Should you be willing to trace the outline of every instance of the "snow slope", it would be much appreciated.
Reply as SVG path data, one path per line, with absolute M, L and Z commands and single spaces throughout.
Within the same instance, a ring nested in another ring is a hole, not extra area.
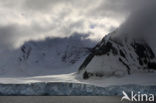
M 82 34 L 76 33 L 72 35 L 72 36 L 64 38 L 46 38 L 45 40 L 33 41 L 29 41 L 22 45 L 21 47 L 14 50 L 6 51 L 0 53 L 0 77 L 14 77 L 33 76 L 37 76 L 46 75 L 59 74 L 76 72 L 78 67 L 80 64 L 88 54 L 89 52 L 89 48 L 91 48 L 94 46 L 95 42 L 86 38 L 90 35 L 86 34 Z
M 123 77 L 117 77 L 113 76 L 109 77 L 103 77 L 101 78 L 97 77 L 93 77 L 87 80 L 81 79 L 78 76 L 77 78 L 77 73 L 64 74 L 52 75 L 43 76 L 27 77 L 19 77 L 21 78 L 13 77 L 1 77 L 0 79 L 0 83 L 3 84 L 23 84 L 38 83 L 42 82 L 42 83 L 46 82 L 45 83 L 51 82 L 51 83 L 55 82 L 64 83 L 64 82 L 69 83 L 77 83 L 93 85 L 100 87 L 107 87 L 117 85 L 134 85 L 132 84 L 139 85 L 147 86 L 152 85 L 156 85 L 156 81 L 153 80 L 153 77 L 155 80 L 156 76 L 156 72 L 154 73 L 148 73 L 144 72 L 142 73 L 135 73 L 131 75 L 127 75 Z

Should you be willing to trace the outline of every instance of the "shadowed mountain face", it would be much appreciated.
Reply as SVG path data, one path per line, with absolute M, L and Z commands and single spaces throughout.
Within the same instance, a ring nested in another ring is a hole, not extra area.
M 62 38 L 48 38 L 44 40 L 36 41 L 29 41 L 25 43 L 19 48 L 5 53 L 7 55 L 0 55 L 2 59 L 0 65 L 0 76 L 38 76 L 43 75 L 62 74 L 76 72 L 78 67 L 80 64 L 89 53 L 89 48 L 91 48 L 97 44 L 93 41 L 86 38 L 90 35 L 86 34 L 82 34 L 76 33 L 72 35 L 73 36 Z
M 91 51 L 91 52 L 80 67 L 79 69 L 79 73 L 83 79 L 87 79 L 91 77 L 95 77 L 112 76 L 112 75 L 117 76 L 122 76 L 128 74 L 130 75 L 131 74 L 135 72 L 146 71 L 151 71 L 156 70 L 156 59 L 154 54 L 152 50 L 148 44 L 147 45 L 146 41 L 140 38 L 139 39 L 134 37 L 126 37 L 125 35 L 121 35 L 115 36 L 117 33 L 117 31 L 116 31 L 112 33 L 103 38 L 103 40 L 94 47 Z
M 42 41 L 30 41 L 26 43 L 22 46 L 21 46 L 20 50 L 20 54 L 19 58 L 18 58 L 21 63 L 23 62 L 30 61 L 31 63 L 38 64 L 41 62 L 43 63 L 46 62 L 50 62 L 52 63 L 57 62 L 61 63 L 74 64 L 81 59 L 81 57 L 85 56 L 89 52 L 89 48 L 91 48 L 94 44 L 95 43 L 90 40 L 85 38 L 88 36 L 84 36 L 87 34 L 74 34 L 73 36 L 64 38 L 47 38 L 46 40 Z M 56 65 L 59 66 L 61 65 Z

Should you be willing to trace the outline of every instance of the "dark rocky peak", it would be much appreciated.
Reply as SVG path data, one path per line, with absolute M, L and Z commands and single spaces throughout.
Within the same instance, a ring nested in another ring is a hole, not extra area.
M 86 79 L 93 76 L 102 77 L 108 74 L 111 75 L 116 75 L 118 71 L 121 71 L 125 73 L 123 74 L 130 74 L 136 71 L 145 70 L 150 71 L 152 68 L 152 70 L 156 70 L 156 62 L 155 55 L 152 50 L 150 46 L 148 45 L 144 39 L 135 38 L 129 37 L 124 36 L 120 38 L 120 36 L 113 36 L 118 32 L 114 32 L 104 37 L 101 42 L 96 45 L 91 51 L 92 51 L 82 64 L 79 69 L 79 73 L 81 74 L 84 79 Z M 106 72 L 111 71 L 108 73 Z M 125 71 L 126 69 L 126 73 Z
M 32 49 L 31 45 L 27 44 L 25 44 L 20 48 L 21 52 L 21 55 L 23 56 L 19 57 L 19 60 L 20 62 L 28 60 L 29 57 L 32 50 Z

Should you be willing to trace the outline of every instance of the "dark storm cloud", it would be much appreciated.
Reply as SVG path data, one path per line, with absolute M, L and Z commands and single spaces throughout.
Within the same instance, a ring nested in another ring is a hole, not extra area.
M 139 0 L 140 2 L 141 3 L 137 6 L 141 7 L 132 12 L 128 18 L 125 22 L 126 23 L 123 23 L 121 27 L 122 31 L 133 34 L 138 35 L 153 35 L 153 32 L 155 35 L 156 31 L 156 5 L 155 7 L 156 3 L 156 0 Z M 133 9 L 133 6 L 132 7 Z
M 126 34 L 134 36 L 138 38 L 142 38 L 146 40 L 146 42 L 148 42 L 156 54 L 156 47 L 155 45 L 156 41 L 155 43 L 156 37 L 156 5 L 155 7 L 156 3 L 156 0 L 129 0 L 130 2 L 128 3 L 133 4 L 135 5 L 131 5 L 131 8 L 133 9 L 129 9 L 130 13 L 130 14 L 126 20 L 119 28 L 119 34 Z

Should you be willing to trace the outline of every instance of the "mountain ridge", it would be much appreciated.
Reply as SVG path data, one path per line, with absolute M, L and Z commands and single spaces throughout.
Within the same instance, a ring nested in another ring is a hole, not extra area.
M 130 38 L 130 36 L 128 37 L 120 35 L 117 36 L 118 31 L 114 31 L 103 38 L 101 42 L 96 45 L 92 50 L 92 51 L 79 68 L 79 69 L 78 73 L 82 75 L 81 77 L 84 79 L 87 79 L 91 77 L 96 77 L 111 76 L 113 75 L 118 76 L 122 76 L 128 74 L 130 74 L 137 71 L 148 70 L 146 71 L 151 71 L 156 69 L 156 60 L 155 55 L 152 50 L 151 48 L 144 39 L 138 38 Z

